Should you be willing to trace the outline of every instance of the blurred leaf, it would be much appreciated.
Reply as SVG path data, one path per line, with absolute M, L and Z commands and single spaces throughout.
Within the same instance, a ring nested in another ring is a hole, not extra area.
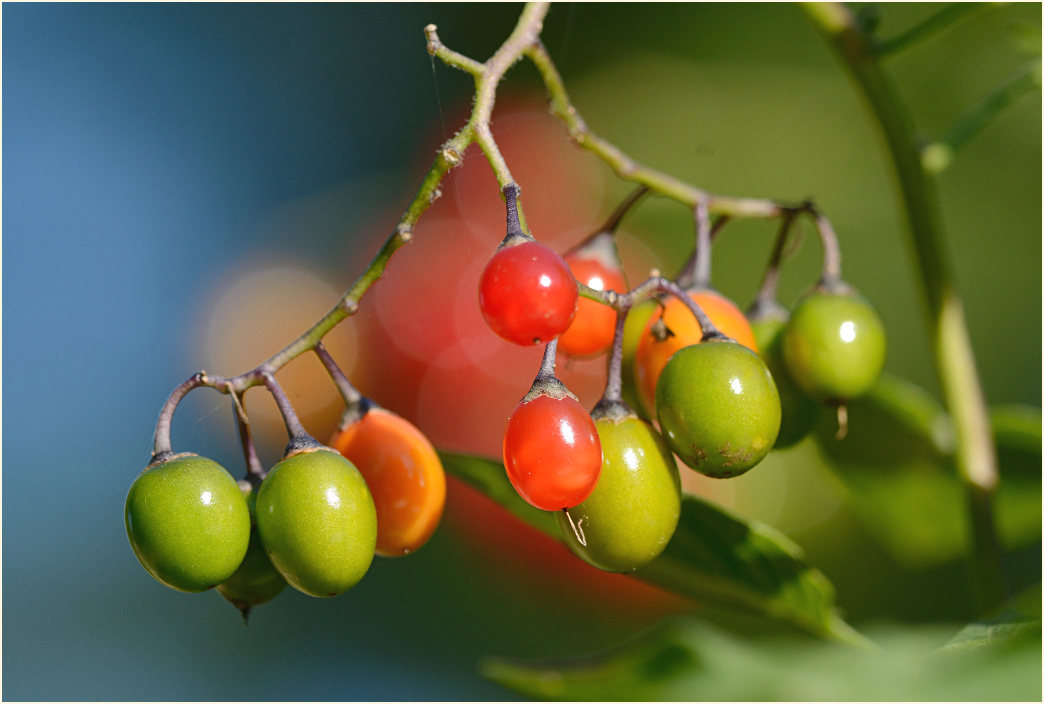
M 835 438 L 836 422 L 831 416 L 816 428 L 815 438 L 827 462 L 835 469 L 852 492 L 851 500 L 870 531 L 903 564 L 909 566 L 937 565 L 961 556 L 967 548 L 965 494 L 952 464 L 953 430 L 947 414 L 928 392 L 887 372 L 866 396 L 849 404 L 849 434 L 842 441 Z M 1007 545 L 1020 545 L 1039 537 L 1041 526 L 1041 410 L 1017 404 L 990 409 L 1002 479 L 996 496 L 999 532 Z
M 886 371 L 871 390 L 864 396 L 848 403 L 848 431 L 842 440 L 837 439 L 837 421 L 828 413 L 814 431 L 820 446 L 828 457 L 837 463 L 886 468 L 896 471 L 914 461 L 944 462 L 952 454 L 954 438 L 952 424 L 940 404 L 924 389 Z
M 836 613 L 834 588 L 823 574 L 805 563 L 800 549 L 785 537 L 767 526 L 744 521 L 699 498 L 685 495 L 678 527 L 673 538 L 661 556 L 635 573 L 637 577 L 694 599 L 706 609 L 728 617 L 742 616 L 796 627 L 804 632 L 859 642 L 860 638 Z M 520 499 L 508 481 L 502 466 L 495 461 L 449 453 L 440 453 L 446 470 L 496 501 L 525 522 L 560 540 L 560 534 L 551 513 L 536 510 Z
M 985 622 L 978 622 L 970 624 L 963 629 L 943 647 L 944 651 L 1000 646 L 1009 646 L 1014 643 L 1018 643 L 1028 638 L 1035 638 L 1039 643 L 1041 638 L 1041 619 L 1027 619 L 1021 616 L 1012 615 Z
M 482 493 L 509 511 L 513 515 L 529 525 L 556 538 L 560 537 L 554 514 L 536 508 L 524 501 L 513 488 L 507 478 L 503 465 L 493 460 L 474 456 L 440 451 L 439 455 L 446 471 Z
M 692 598 L 710 608 L 719 607 L 768 617 L 788 622 L 819 635 L 858 639 L 836 612 L 834 588 L 822 573 L 805 563 L 801 549 L 774 529 L 754 521 L 746 522 L 696 496 L 684 496 L 678 529 L 662 555 L 638 571 L 636 576 Z
M 1041 696 L 1040 630 L 1029 629 L 1003 649 L 936 650 L 945 637 L 939 629 L 894 629 L 878 634 L 879 649 L 868 650 L 805 640 L 777 641 L 741 640 L 692 619 L 671 619 L 618 650 L 564 663 L 525 663 L 491 658 L 483 663 L 483 673 L 492 680 L 532 698 L 571 700 L 694 700 L 698 701 L 875 700 L 1035 700 Z
M 1008 29 L 1018 51 L 1024 55 L 1033 56 L 1040 56 L 1042 45 L 1042 30 L 1041 25 L 1028 22 L 1018 22 L 1010 24 Z
M 990 418 L 1003 480 L 1017 475 L 1040 480 L 1041 473 L 1042 421 L 1041 409 L 1023 404 L 1007 404 L 990 407 Z

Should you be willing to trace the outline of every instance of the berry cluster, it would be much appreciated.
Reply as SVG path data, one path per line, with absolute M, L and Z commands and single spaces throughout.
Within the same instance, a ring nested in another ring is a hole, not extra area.
M 606 571 L 631 572 L 661 554 L 673 535 L 681 512 L 680 478 L 675 456 L 699 473 L 716 478 L 736 477 L 759 463 L 771 449 L 793 444 L 808 434 L 819 403 L 836 406 L 841 421 L 845 402 L 866 392 L 877 379 L 884 362 L 884 331 L 876 312 L 841 278 L 837 242 L 827 220 L 810 204 L 780 209 L 783 225 L 749 318 L 710 285 L 710 244 L 725 220 L 712 224 L 705 206 L 696 207 L 696 247 L 675 281 L 655 275 L 629 292 L 615 245 L 615 232 L 622 218 L 645 194 L 644 187 L 627 199 L 605 225 L 562 256 L 536 241 L 521 225 L 516 184 L 506 185 L 507 234 L 481 274 L 478 305 L 491 330 L 517 345 L 545 345 L 542 363 L 531 387 L 511 414 L 503 438 L 503 463 L 510 482 L 525 502 L 555 513 L 566 544 L 585 561 Z M 427 542 L 442 516 L 446 493 L 444 471 L 434 448 L 415 426 L 357 393 L 317 337 L 309 345 L 326 368 L 347 406 L 329 446 L 308 435 L 275 378 L 272 360 L 231 380 L 198 373 L 175 390 L 159 416 L 152 460 L 130 489 L 125 506 L 126 527 L 135 555 L 154 578 L 178 591 L 199 592 L 213 587 L 244 613 L 278 595 L 286 584 L 314 597 L 333 597 L 353 587 L 367 572 L 374 556 L 403 556 Z M 207 385 L 232 395 L 248 472 L 239 483 L 216 462 L 191 453 L 173 453 L 169 428 L 178 403 L 190 390 Z M 788 312 L 774 297 L 782 253 L 792 221 L 804 214 L 813 216 L 825 248 L 821 280 Z M 242 398 L 245 390 L 262 383 L 277 402 L 290 438 L 282 459 L 266 473 L 256 454 Z M 607 388 L 590 414 L 554 374 L 557 351 L 575 357 L 608 356 Z
M 266 473 L 258 460 L 239 393 L 233 395 L 248 469 L 247 478 L 238 482 L 218 463 L 191 453 L 174 454 L 170 449 L 169 429 L 172 412 L 186 392 L 204 384 L 226 390 L 232 382 L 198 374 L 176 390 L 160 415 L 153 460 L 130 488 L 125 507 L 126 528 L 134 552 L 147 571 L 164 585 L 186 592 L 199 592 L 214 588 L 246 616 L 251 608 L 275 598 L 287 584 L 316 598 L 337 596 L 358 583 L 368 570 L 375 554 L 388 557 L 407 555 L 426 543 L 442 516 L 446 492 L 444 471 L 434 448 L 413 424 L 358 394 L 320 343 L 314 348 L 346 401 L 346 410 L 329 446 L 322 445 L 305 431 L 274 377 L 265 371 L 259 374 L 280 407 L 291 438 L 282 459 Z
M 877 313 L 840 277 L 836 239 L 827 221 L 809 203 L 783 210 L 783 226 L 762 286 L 748 316 L 710 285 L 710 243 L 723 221 L 712 227 L 705 207 L 696 208 L 697 240 L 694 255 L 674 282 L 655 276 L 628 293 L 613 234 L 626 211 L 641 199 L 644 188 L 632 195 L 603 227 L 561 257 L 536 241 L 519 226 L 517 185 L 506 188 L 508 233 L 481 275 L 479 303 L 489 327 L 507 341 L 522 345 L 546 344 L 543 363 L 529 391 L 511 414 L 504 434 L 503 459 L 508 478 L 522 499 L 541 510 L 556 511 L 565 542 L 582 559 L 603 570 L 622 572 L 636 569 L 661 553 L 674 533 L 680 514 L 680 482 L 674 456 L 703 475 L 722 479 L 742 474 L 760 462 L 770 450 L 794 444 L 809 432 L 819 404 L 836 405 L 841 420 L 845 402 L 866 392 L 876 380 L 884 363 L 884 331 Z M 819 283 L 797 303 L 791 315 L 774 297 L 783 247 L 793 220 L 802 213 L 813 215 L 824 242 L 824 272 Z M 589 415 L 554 373 L 556 352 L 580 358 L 609 352 L 607 390 Z

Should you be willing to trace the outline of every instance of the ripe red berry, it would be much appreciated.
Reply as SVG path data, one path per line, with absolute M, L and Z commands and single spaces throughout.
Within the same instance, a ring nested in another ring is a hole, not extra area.
M 510 417 L 504 436 L 503 448 L 504 464 L 511 483 L 522 498 L 537 508 L 552 511 L 576 506 L 588 497 L 596 485 L 602 462 L 601 446 L 594 422 L 575 397 L 563 389 L 561 393 L 543 391 L 520 402 Z
M 560 256 L 549 248 L 533 240 L 521 240 L 519 244 L 502 247 L 491 257 L 481 276 L 479 290 L 480 307 L 487 324 L 498 335 L 508 341 L 525 346 L 545 343 L 567 330 L 577 310 L 578 290 L 576 282 L 568 266 Z

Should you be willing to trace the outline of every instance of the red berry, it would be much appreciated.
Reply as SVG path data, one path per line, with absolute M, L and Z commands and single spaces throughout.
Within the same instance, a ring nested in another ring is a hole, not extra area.
M 549 248 L 535 241 L 527 240 L 500 249 L 492 256 L 482 274 L 479 289 L 480 308 L 489 327 L 503 339 L 525 346 L 548 342 L 568 328 L 576 312 L 578 297 L 577 284 L 568 266 L 562 258 Z
M 520 496 L 535 507 L 550 511 L 573 507 L 585 500 L 593 490 L 598 478 L 602 461 L 601 447 L 594 421 L 571 393 L 558 398 L 542 393 L 519 403 L 508 422 L 503 441 L 504 463 L 509 479 Z
M 568 329 L 559 338 L 558 351 L 569 356 L 584 357 L 601 354 L 609 349 L 612 343 L 616 325 L 616 312 L 610 307 L 597 301 L 581 298 L 578 303 L 576 315 Z M 621 293 L 628 291 L 622 271 L 597 258 L 586 257 L 579 252 L 565 256 L 566 261 L 576 279 L 595 290 L 614 290 Z

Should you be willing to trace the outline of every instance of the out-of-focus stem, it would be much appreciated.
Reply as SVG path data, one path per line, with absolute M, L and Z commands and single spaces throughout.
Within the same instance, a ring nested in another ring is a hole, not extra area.
M 973 578 L 981 612 L 999 603 L 1006 595 L 1001 552 L 996 535 L 992 498 L 999 478 L 991 430 L 968 333 L 961 299 L 955 284 L 934 184 L 926 173 L 914 141 L 912 123 L 881 68 L 871 46 L 846 7 L 837 3 L 802 3 L 803 9 L 814 27 L 824 36 L 853 76 L 883 132 L 898 179 L 910 236 L 927 304 L 934 357 L 946 407 L 953 420 L 957 436 L 956 459 L 958 472 L 966 490 L 971 522 L 971 558 Z

